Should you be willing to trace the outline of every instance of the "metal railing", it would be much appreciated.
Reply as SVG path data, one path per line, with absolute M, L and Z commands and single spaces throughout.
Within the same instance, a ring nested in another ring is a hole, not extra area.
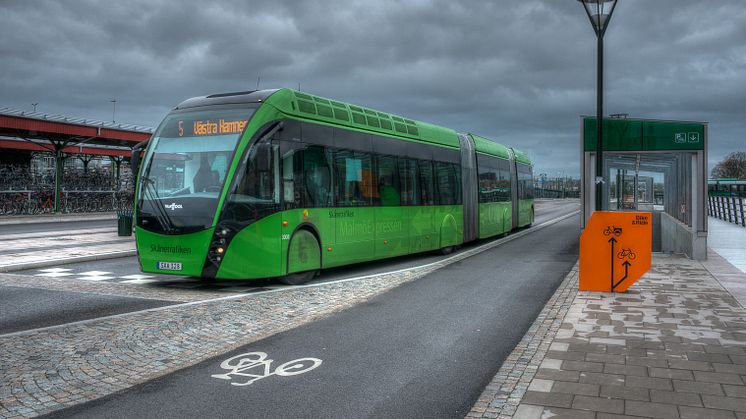
M 733 195 L 708 195 L 708 212 L 710 216 L 732 223 L 746 227 L 746 219 L 744 215 L 745 198 Z
M 563 190 L 536 188 L 534 188 L 534 197 L 537 198 L 553 199 L 572 198 L 579 198 L 580 192 L 576 190 Z

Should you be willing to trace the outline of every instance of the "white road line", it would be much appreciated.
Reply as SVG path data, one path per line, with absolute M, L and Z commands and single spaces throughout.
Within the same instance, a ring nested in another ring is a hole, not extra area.
M 131 279 L 133 280 L 128 280 L 122 281 L 119 283 L 132 284 L 139 284 L 137 285 L 144 284 L 148 284 L 152 283 L 159 282 L 158 280 L 154 279 Z
M 423 265 L 386 272 L 313 284 L 289 286 L 246 294 L 240 294 L 204 300 L 183 303 L 118 314 L 83 320 L 57 325 L 49 326 L 4 334 L 0 334 L 0 338 L 6 338 L 36 333 L 66 327 L 83 325 L 104 320 L 109 320 L 144 313 L 155 312 L 183 307 L 244 298 L 250 298 L 261 295 L 299 289 L 319 287 L 334 284 L 349 282 L 408 271 L 424 269 L 437 264 L 443 264 L 447 265 L 454 262 L 474 255 L 527 235 L 581 213 L 577 210 L 568 214 L 537 224 L 532 227 L 508 236 L 460 253 L 441 260 Z

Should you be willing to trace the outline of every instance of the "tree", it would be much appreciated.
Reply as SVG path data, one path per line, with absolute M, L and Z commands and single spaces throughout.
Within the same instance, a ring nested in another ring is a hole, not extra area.
M 729 154 L 720 162 L 715 165 L 711 172 L 711 178 L 727 178 L 746 179 L 746 152 L 740 152 L 733 152 Z

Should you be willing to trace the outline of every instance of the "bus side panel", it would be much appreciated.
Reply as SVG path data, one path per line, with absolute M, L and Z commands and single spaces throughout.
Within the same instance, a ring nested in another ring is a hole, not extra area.
M 409 232 L 410 228 L 408 207 L 378 207 L 374 209 L 375 215 L 375 258 L 383 258 L 404 255 L 409 252 L 410 242 Z
M 375 227 L 375 207 L 353 207 L 334 210 L 340 215 L 336 217 L 335 233 L 336 245 L 331 252 L 328 252 L 324 255 L 330 259 L 330 266 L 335 266 L 374 259 Z
M 528 225 L 532 224 L 533 220 L 531 218 L 531 210 L 533 206 L 533 199 L 520 199 L 518 202 L 519 211 L 519 215 L 518 226 L 522 227 Z
M 439 241 L 438 248 L 461 245 L 464 241 L 464 211 L 462 205 L 448 205 L 435 207 L 435 218 L 439 227 Z
M 435 206 L 417 206 L 415 207 L 410 207 L 410 253 L 414 253 L 437 249 L 439 242 L 439 224 L 436 229 L 435 216 Z
M 190 234 L 174 235 L 163 235 L 147 231 L 136 227 L 136 244 L 142 271 L 150 273 L 185 275 L 194 276 L 201 276 L 207 254 L 207 250 L 214 232 L 213 228 Z M 182 269 L 178 271 L 172 270 L 160 270 L 157 266 L 158 262 L 174 262 L 182 264 Z
M 479 203 L 479 238 L 485 238 L 508 232 L 512 229 L 512 202 L 491 202 L 489 203 Z
M 280 276 L 286 274 L 282 268 L 281 255 L 282 213 L 275 213 L 248 226 L 242 230 L 231 240 L 216 276 L 223 279 L 248 279 Z

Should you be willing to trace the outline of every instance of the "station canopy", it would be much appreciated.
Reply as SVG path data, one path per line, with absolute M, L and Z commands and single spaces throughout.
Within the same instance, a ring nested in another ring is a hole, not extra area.
M 138 143 L 149 139 L 153 131 L 151 127 L 127 124 L 120 124 L 91 119 L 77 118 L 59 115 L 22 111 L 10 108 L 0 108 L 0 149 L 73 153 L 78 154 L 130 157 L 132 148 Z

